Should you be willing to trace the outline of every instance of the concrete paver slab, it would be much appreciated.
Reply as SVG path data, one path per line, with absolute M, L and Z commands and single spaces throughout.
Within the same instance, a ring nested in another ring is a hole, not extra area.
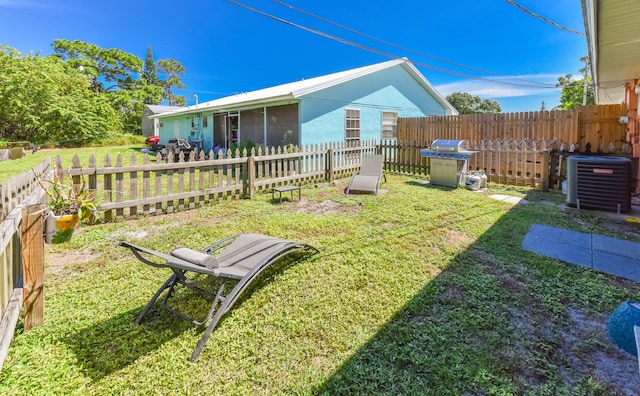
M 554 249 L 558 248 L 564 250 L 591 249 L 592 243 L 590 234 L 589 234 L 552 227 L 539 224 L 534 224 L 531 227 L 527 235 L 536 240 L 543 242 L 556 242 L 551 246 L 546 246 L 547 249 Z
M 564 261 L 568 263 L 577 265 L 640 282 L 640 243 L 623 240 L 595 234 L 589 234 L 566 230 L 538 224 L 533 224 L 521 243 L 524 249 L 539 254 Z
M 494 195 L 489 195 L 490 198 L 506 202 L 513 204 L 524 204 L 529 202 L 526 199 L 517 197 L 499 194 L 492 194 Z
M 593 256 L 593 268 L 594 270 L 618 276 L 624 278 L 640 282 L 640 261 L 604 252 L 594 251 Z
M 600 235 L 594 234 L 593 237 L 593 249 L 597 251 L 608 252 L 615 255 L 635 259 L 640 259 L 640 244 L 633 242 Z
M 549 257 L 557 259 L 573 264 L 583 266 L 588 268 L 592 268 L 591 241 L 590 235 L 537 224 L 534 224 L 525 236 L 522 246 L 526 250 Z

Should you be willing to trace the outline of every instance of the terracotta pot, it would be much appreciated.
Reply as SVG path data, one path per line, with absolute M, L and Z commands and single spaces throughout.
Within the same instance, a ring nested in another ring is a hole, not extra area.
M 69 241 L 78 222 L 78 214 L 57 216 L 50 213 L 46 216 L 45 225 L 45 243 L 52 244 L 62 243 Z

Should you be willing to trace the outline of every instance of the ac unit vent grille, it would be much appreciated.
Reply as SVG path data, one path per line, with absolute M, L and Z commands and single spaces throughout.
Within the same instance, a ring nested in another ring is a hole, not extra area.
M 567 179 L 567 203 L 571 206 L 583 208 L 617 212 L 629 212 L 631 204 L 630 183 L 631 164 L 627 158 L 617 157 L 574 156 L 568 158 Z

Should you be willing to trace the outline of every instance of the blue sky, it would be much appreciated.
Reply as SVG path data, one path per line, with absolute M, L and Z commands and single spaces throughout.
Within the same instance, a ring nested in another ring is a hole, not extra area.
M 196 94 L 201 102 L 217 98 L 385 61 L 395 57 L 408 57 L 443 96 L 458 91 L 498 101 L 505 112 L 540 110 L 543 100 L 549 110 L 559 103 L 559 90 L 548 86 L 555 85 L 559 76 L 571 74 L 579 78 L 582 57 L 588 53 L 584 36 L 564 30 L 524 12 L 506 0 L 453 0 L 442 2 L 407 0 L 384 1 L 378 0 L 282 0 L 285 4 L 270 0 L 237 0 L 242 4 L 280 19 L 280 21 L 226 0 L 190 0 L 179 2 L 56 0 L 0 0 L 0 42 L 23 52 L 52 53 L 51 45 L 54 39 L 82 40 L 106 48 L 118 48 L 144 59 L 147 47 L 151 45 L 155 59 L 175 58 L 188 69 L 182 80 L 188 88 L 179 93 L 186 96 L 188 104 L 194 104 Z M 584 32 L 580 0 L 558 0 L 550 1 L 518 0 L 517 4 L 564 27 Z M 331 36 L 335 39 L 310 32 L 304 27 Z M 358 45 L 347 45 L 335 37 Z M 548 88 L 535 88 L 542 83 Z

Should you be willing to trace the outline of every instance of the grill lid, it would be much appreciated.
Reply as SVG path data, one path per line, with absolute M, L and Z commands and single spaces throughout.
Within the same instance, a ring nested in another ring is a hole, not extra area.
M 469 144 L 467 140 L 456 140 L 436 139 L 429 148 L 421 150 L 421 156 L 428 157 L 434 157 L 458 159 L 468 159 L 475 151 L 469 150 Z
M 464 152 L 469 150 L 469 145 L 467 140 L 453 140 L 437 139 L 432 142 L 430 149 L 437 152 Z

